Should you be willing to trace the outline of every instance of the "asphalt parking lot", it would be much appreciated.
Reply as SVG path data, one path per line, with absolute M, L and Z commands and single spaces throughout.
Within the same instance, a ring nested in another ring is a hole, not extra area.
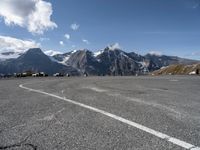
M 175 150 L 186 149 L 197 150 L 200 145 L 200 77 L 196 76 L 173 76 L 153 77 L 145 76 L 143 77 L 89 77 L 53 78 L 49 77 L 45 78 L 35 78 L 13 79 L 0 80 L 0 149 L 27 150 L 31 149 L 46 150 L 56 149 L 61 150 L 70 150 L 97 149 L 104 150 L 109 149 L 122 150 Z

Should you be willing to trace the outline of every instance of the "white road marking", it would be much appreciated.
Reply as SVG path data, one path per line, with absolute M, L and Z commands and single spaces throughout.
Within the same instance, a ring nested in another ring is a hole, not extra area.
M 155 136 L 159 138 L 167 141 L 174 144 L 186 149 L 191 150 L 200 150 L 200 147 L 198 147 L 186 142 L 170 136 L 155 130 L 144 126 L 135 122 L 128 120 L 118 116 L 97 108 L 89 106 L 85 104 L 80 103 L 66 98 L 64 96 L 64 98 L 53 94 L 38 90 L 29 88 L 24 86 L 21 84 L 19 87 L 26 90 L 38 93 L 47 95 L 58 99 L 63 100 L 65 101 L 81 107 L 86 108 L 95 112 L 102 114 L 111 118 L 119 121 L 136 128 L 148 133 Z

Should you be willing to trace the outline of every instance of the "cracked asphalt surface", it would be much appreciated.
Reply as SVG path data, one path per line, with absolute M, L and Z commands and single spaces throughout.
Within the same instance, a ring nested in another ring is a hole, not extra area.
M 105 111 L 138 123 L 155 130 L 200 147 L 200 77 L 192 76 L 174 76 L 152 77 L 144 76 L 146 77 L 99 77 L 77 78 L 35 78 L 13 79 L 0 80 L 0 149 L 24 150 L 52 150 L 67 150 L 100 149 L 104 150 L 108 149 L 123 150 L 131 149 L 138 150 L 179 150 L 184 148 L 175 145 L 138 129 L 103 115 L 49 96 L 18 88 L 20 84 L 25 84 L 27 87 L 43 91 L 67 98 Z

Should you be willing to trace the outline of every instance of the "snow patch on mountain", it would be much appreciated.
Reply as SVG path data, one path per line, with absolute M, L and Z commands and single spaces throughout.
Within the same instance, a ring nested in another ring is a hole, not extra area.
M 69 61 L 70 55 L 67 56 L 63 58 L 63 61 L 58 62 L 64 65 L 68 65 L 67 64 L 68 59 Z
M 162 52 L 158 51 L 150 51 L 148 54 L 155 56 L 162 56 Z
M 103 53 L 105 51 L 101 50 L 99 51 L 95 52 L 94 51 L 93 56 L 96 57 Z
M 112 50 L 121 49 L 121 45 L 120 47 L 119 43 L 116 43 L 108 46 L 109 50 Z
M 131 58 L 124 53 L 125 52 L 121 52 L 120 55 L 126 57 L 127 58 Z
M 72 54 L 77 52 L 79 50 L 74 50 L 70 53 Z
M 49 57 L 51 61 L 59 63 L 59 61 L 54 58 L 55 57 L 49 56 L 47 57 Z
M 62 54 L 62 52 L 53 50 L 47 50 L 49 51 L 45 51 L 44 53 L 49 56 L 54 56 L 58 54 Z

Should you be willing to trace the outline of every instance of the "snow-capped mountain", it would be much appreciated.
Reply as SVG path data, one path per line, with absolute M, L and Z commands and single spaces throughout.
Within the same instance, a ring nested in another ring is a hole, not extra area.
M 144 56 L 147 59 L 145 60 L 149 60 L 150 64 L 149 65 L 149 70 L 150 72 L 153 71 L 157 70 L 165 66 L 167 66 L 175 64 L 194 64 L 199 62 L 199 61 L 187 59 L 176 57 L 178 56 L 172 56 L 160 55 L 152 54 L 148 54 Z
M 78 50 L 73 50 L 73 51 L 62 54 L 58 54 L 54 55 L 51 56 L 53 60 L 58 62 L 59 63 L 63 64 L 64 65 L 68 65 L 68 59 L 70 58 L 71 54 L 78 52 L 76 51 Z
M 61 54 L 63 53 L 58 51 L 52 50 L 51 50 L 44 51 L 45 54 L 49 56 L 54 56 L 60 54 Z
M 98 51 L 97 51 L 93 53 L 94 57 L 96 57 L 104 52 L 104 50 L 100 50 Z
M 109 46 L 102 50 L 95 52 L 90 51 L 85 49 L 83 50 L 76 50 L 62 54 L 62 53 L 55 51 L 50 51 L 44 52 L 37 48 L 29 50 L 19 54 L 15 59 L 9 59 L 0 61 L 0 73 L 8 73 L 21 72 L 29 70 L 36 72 L 41 71 L 51 74 L 58 72 L 76 74 L 82 74 L 86 73 L 90 75 L 129 75 L 142 74 L 154 71 L 166 66 L 173 64 L 190 64 L 199 63 L 199 61 L 185 59 L 173 56 L 157 55 L 152 54 L 148 54 L 144 56 L 137 54 L 133 52 L 126 52 L 122 50 L 116 45 L 112 46 Z M 3 55 L 13 55 L 17 53 L 6 53 Z
M 56 62 L 52 61 L 49 57 L 50 56 L 45 55 L 41 49 L 37 48 L 34 48 L 30 49 L 26 52 L 17 58 L 15 59 L 11 59 L 4 61 L 0 62 L 0 73 L 6 74 L 8 73 L 10 74 L 15 73 L 19 73 L 27 71 L 36 72 L 44 72 L 50 75 L 51 75 L 58 72 L 62 73 L 75 74 L 79 74 L 77 70 L 74 68 L 70 66 L 66 66 Z
M 25 49 L 14 49 L 16 50 L 12 49 L 8 49 L 10 50 L 0 50 L 0 60 L 2 61 L 10 59 L 15 59 L 19 57 L 28 51 L 28 49 L 24 50 Z M 44 51 L 45 54 L 49 56 L 54 56 L 60 54 L 61 54 L 63 53 L 58 51 L 52 50 L 51 50 Z
M 87 73 L 93 75 L 128 75 L 141 74 L 153 71 L 159 69 L 164 66 L 167 66 L 173 64 L 177 64 L 186 63 L 186 64 L 198 62 L 193 60 L 183 59 L 178 57 L 159 55 L 152 54 L 148 54 L 144 56 L 137 54 L 133 52 L 127 53 L 122 50 L 115 44 L 116 45 L 109 46 L 104 49 L 105 50 L 101 50 L 94 52 L 92 52 L 88 50 L 77 50 L 63 54 L 58 54 L 52 57 L 58 62 L 62 64 L 73 66 L 73 67 L 78 69 L 79 71 L 83 73 Z

